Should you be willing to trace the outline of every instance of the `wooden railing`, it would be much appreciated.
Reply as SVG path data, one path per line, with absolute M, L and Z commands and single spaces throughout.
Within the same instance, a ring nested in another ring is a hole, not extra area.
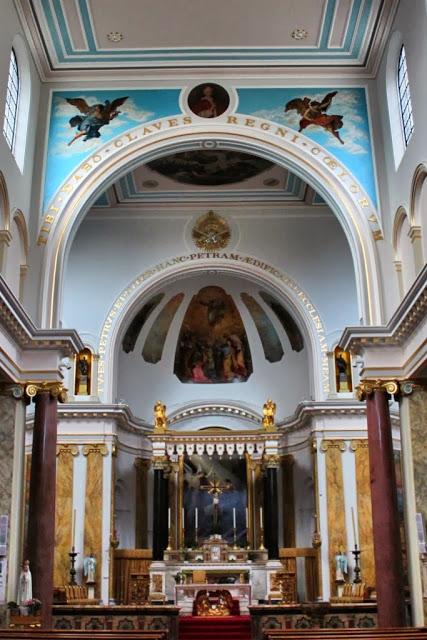
M 297 582 L 297 558 L 304 558 L 305 586 L 306 591 L 305 595 L 305 599 L 310 602 L 314 602 L 317 598 L 319 594 L 319 582 L 318 559 L 318 550 L 310 547 L 308 548 L 279 548 L 279 558 L 283 566 L 284 571 L 294 575 L 295 586 Z

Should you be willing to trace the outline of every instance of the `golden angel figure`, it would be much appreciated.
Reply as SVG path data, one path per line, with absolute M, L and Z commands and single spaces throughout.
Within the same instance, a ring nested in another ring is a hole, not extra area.
M 167 406 L 160 401 L 157 401 L 154 407 L 154 430 L 157 432 L 162 432 L 166 431 L 167 427 L 166 407 Z
M 276 407 L 276 403 L 269 399 L 263 404 L 263 414 L 262 425 L 266 431 L 270 431 L 275 429 L 275 421 Z

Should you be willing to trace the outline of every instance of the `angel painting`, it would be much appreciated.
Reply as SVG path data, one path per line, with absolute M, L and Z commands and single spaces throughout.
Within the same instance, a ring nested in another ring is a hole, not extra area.
M 326 113 L 330 106 L 334 97 L 339 92 L 336 91 L 326 94 L 320 102 L 306 97 L 293 99 L 288 102 L 285 107 L 285 113 L 290 111 L 295 110 L 302 116 L 299 123 L 299 130 L 300 132 L 310 125 L 314 125 L 323 127 L 343 144 L 345 143 L 341 138 L 338 131 L 343 125 L 343 116 L 334 114 L 329 115 Z
M 84 115 L 75 115 L 69 121 L 70 127 L 76 127 L 77 133 L 68 144 L 69 147 L 75 140 L 81 137 L 86 141 L 92 138 L 100 138 L 100 128 L 108 124 L 121 113 L 118 109 L 128 98 L 128 96 L 118 98 L 112 101 L 105 100 L 103 105 L 100 103 L 89 106 L 84 98 L 66 98 L 67 102 L 78 109 Z

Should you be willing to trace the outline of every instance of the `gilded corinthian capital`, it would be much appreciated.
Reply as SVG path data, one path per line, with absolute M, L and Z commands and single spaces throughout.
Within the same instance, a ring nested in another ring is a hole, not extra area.
M 25 391 L 26 395 L 31 399 L 41 393 L 49 393 L 52 398 L 57 398 L 59 402 L 63 403 L 67 401 L 67 389 L 64 388 L 62 383 L 53 381 L 47 382 L 39 382 L 31 383 L 26 386 Z

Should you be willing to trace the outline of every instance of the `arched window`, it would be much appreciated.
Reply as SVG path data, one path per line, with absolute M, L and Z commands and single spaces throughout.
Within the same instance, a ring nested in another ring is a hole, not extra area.
M 400 111 L 405 145 L 407 146 L 411 138 L 414 128 L 410 91 L 405 49 L 404 45 L 401 46 L 398 64 L 398 70 L 397 75 Z
M 17 127 L 17 122 L 20 84 L 19 77 L 19 73 L 16 55 L 13 47 L 11 50 L 7 88 L 6 99 L 6 104 L 3 128 L 3 132 L 9 147 L 13 153 L 14 150 Z

